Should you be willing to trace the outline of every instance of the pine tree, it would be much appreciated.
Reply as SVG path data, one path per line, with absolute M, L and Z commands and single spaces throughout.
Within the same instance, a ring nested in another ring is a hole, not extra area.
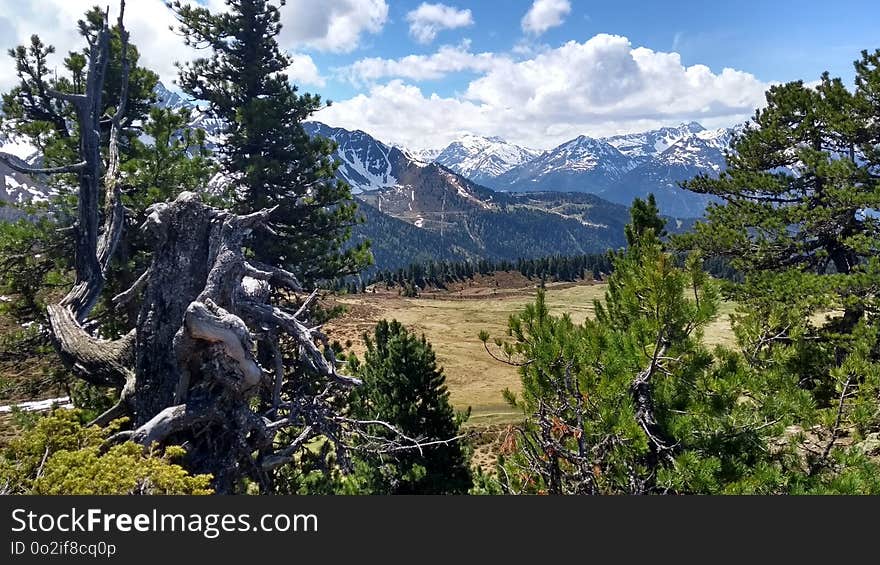
M 46 182 L 60 194 L 39 205 L 26 204 L 22 207 L 29 217 L 16 222 L 0 222 L 0 293 L 11 297 L 10 301 L 0 305 L 0 314 L 10 315 L 19 324 L 37 323 L 36 327 L 46 327 L 46 301 L 57 293 L 57 288 L 70 282 L 74 256 L 74 224 L 77 202 L 73 192 L 77 182 L 75 173 L 46 176 Z M 81 124 L 73 107 L 47 94 L 51 89 L 67 94 L 81 94 L 85 91 L 87 47 L 69 53 L 64 60 L 62 73 L 52 70 L 47 62 L 56 49 L 44 43 L 38 35 L 32 35 L 29 43 L 9 50 L 19 83 L 2 96 L 2 133 L 31 143 L 42 155 L 44 167 L 64 166 L 75 160 Z M 149 125 L 148 114 L 154 99 L 154 89 L 159 77 L 156 73 L 138 64 L 139 52 L 135 44 L 128 42 L 126 51 L 128 62 L 127 103 L 120 121 L 119 153 L 123 166 L 145 145 L 138 139 Z M 52 354 L 49 337 L 45 331 L 24 331 L 6 337 L 0 345 L 0 358 L 43 358 L 36 369 L 50 374 L 38 376 L 67 384 L 69 374 Z M 105 117 L 113 114 L 122 89 L 122 39 L 119 28 L 114 26 L 110 32 L 108 60 L 102 96 Z M 78 23 L 78 31 L 84 40 L 93 39 L 101 28 L 104 16 L 100 8 L 92 8 Z M 101 331 L 107 336 L 132 327 L 115 316 L 101 316 Z M 123 233 L 120 247 L 126 247 L 134 240 L 138 224 L 133 223 Z M 110 133 L 110 119 L 99 121 L 101 145 L 106 147 Z M 135 206 L 134 197 L 128 195 L 126 205 L 144 210 L 151 202 L 143 201 L 140 206 Z M 110 287 L 103 298 L 106 302 L 125 282 Z M 115 264 L 115 274 L 126 274 L 126 265 Z
M 103 429 L 85 424 L 87 420 L 83 411 L 59 409 L 33 422 L 26 422 L 23 432 L 0 451 L 0 494 L 77 495 L 211 494 L 210 476 L 200 475 L 192 476 L 171 460 L 182 457 L 183 448 L 170 448 L 161 456 L 144 450 L 142 446 L 130 442 L 110 447 L 107 440 L 117 428 L 111 427 Z
M 279 7 L 266 0 L 226 0 L 226 12 L 212 13 L 205 8 L 178 1 L 169 4 L 180 22 L 179 29 L 188 44 L 211 48 L 211 55 L 192 62 L 180 68 L 179 84 L 186 93 L 208 104 L 208 112 L 223 121 L 225 138 L 220 150 L 220 164 L 229 181 L 229 190 L 236 200 L 238 213 L 247 213 L 277 205 L 271 225 L 276 234 L 257 233 L 250 248 L 263 262 L 275 262 L 280 258 L 285 267 L 297 273 L 304 282 L 333 278 L 357 271 L 371 261 L 367 243 L 345 248 L 351 229 L 358 221 L 357 208 L 345 183 L 334 179 L 337 166 L 330 157 L 334 149 L 332 141 L 321 138 L 310 139 L 301 123 L 323 106 L 320 96 L 299 93 L 284 73 L 292 61 L 279 47 L 277 37 L 281 30 Z
M 6 133 L 22 136 L 35 145 L 42 155 L 47 166 L 68 163 L 76 148 L 78 123 L 74 113 L 68 106 L 47 94 L 46 87 L 66 93 L 82 94 L 85 87 L 86 50 L 70 52 L 63 62 L 68 76 L 54 74 L 48 63 L 48 57 L 56 51 L 53 46 L 44 44 L 39 36 L 33 34 L 29 46 L 22 45 L 8 51 L 14 60 L 19 84 L 3 95 L 4 129 Z M 158 81 L 158 74 L 138 65 L 139 53 L 136 46 L 129 42 L 127 52 L 130 65 L 128 76 L 128 101 L 121 125 L 120 150 L 126 157 L 134 141 L 141 132 L 140 125 L 155 100 L 154 89 Z M 111 30 L 109 59 L 102 98 L 109 114 L 122 89 L 122 40 L 117 27 Z M 94 36 L 100 28 L 104 15 L 102 10 L 96 7 L 86 12 L 83 19 L 78 22 L 79 32 L 84 39 Z M 110 129 L 109 119 L 100 123 L 102 140 L 106 142 Z M 69 178 L 59 177 L 60 184 L 64 184 Z
M 461 417 L 456 415 L 451 405 L 442 370 L 437 367 L 435 353 L 424 337 L 418 338 L 397 321 L 382 321 L 378 323 L 372 336 L 365 335 L 366 351 L 362 362 L 353 359 L 350 370 L 365 382 L 357 391 L 352 410 L 354 416 L 364 420 L 384 420 L 409 437 L 423 437 L 426 441 L 446 440 L 460 435 Z M 472 485 L 467 451 L 459 440 L 443 444 L 425 447 L 422 452 L 409 450 L 394 454 L 362 458 L 366 465 L 358 466 L 364 488 L 374 494 L 465 494 Z M 381 437 L 393 437 L 388 429 L 376 426 L 373 432 Z
M 505 391 L 506 400 L 523 410 L 524 422 L 503 441 L 498 477 L 507 492 L 564 494 L 667 493 L 876 493 L 880 487 L 880 468 L 860 446 L 845 448 L 835 444 L 841 430 L 834 422 L 835 413 L 817 409 L 811 394 L 801 386 L 801 375 L 780 362 L 756 366 L 748 356 L 720 347 L 711 351 L 702 344 L 702 328 L 715 317 L 720 299 L 717 284 L 703 271 L 700 256 L 692 255 L 681 269 L 672 253 L 666 252 L 652 229 L 629 231 L 637 236 L 625 252 L 616 256 L 604 301 L 595 303 L 596 317 L 576 326 L 568 316 L 551 316 L 542 292 L 534 303 L 510 319 L 510 341 L 498 340 L 498 359 L 518 365 L 522 379 L 522 396 Z M 864 357 L 849 356 L 843 375 L 859 374 L 876 383 L 880 372 L 866 365 Z M 872 402 L 859 402 L 851 408 L 866 417 L 876 413 L 876 395 Z M 489 351 L 489 334 L 480 334 Z M 805 432 L 819 420 L 821 427 Z M 859 350 L 865 355 L 865 340 Z
M 723 204 L 708 207 L 707 221 L 698 224 L 695 233 L 683 242 L 697 244 L 708 253 L 730 258 L 733 266 L 747 275 L 798 271 L 816 283 L 816 276 L 831 273 L 847 276 L 873 269 L 880 242 L 880 222 L 868 211 L 880 208 L 880 175 L 876 172 L 880 161 L 877 99 L 880 95 L 880 49 L 874 54 L 863 53 L 863 59 L 857 63 L 857 86 L 854 92 L 848 91 L 839 78 L 832 79 L 826 72 L 815 90 L 800 81 L 771 87 L 767 94 L 767 107 L 756 112 L 754 120 L 734 143 L 727 170 L 718 180 L 703 175 L 683 184 L 684 188 L 718 197 Z M 845 319 L 850 328 L 862 317 L 865 305 L 847 305 Z M 859 291 L 852 287 L 846 294 L 855 298 Z
M 819 406 L 823 407 L 831 438 L 854 434 L 853 440 L 880 429 L 880 411 L 876 406 L 880 352 L 877 287 L 880 282 L 880 191 L 880 50 L 869 54 L 866 50 L 855 64 L 856 82 L 853 91 L 825 72 L 815 89 L 798 81 L 772 87 L 767 94 L 767 107 L 756 112 L 753 122 L 734 144 L 727 171 L 717 179 L 702 176 L 684 184 L 685 188 L 718 197 L 722 203 L 708 208 L 706 221 L 698 224 L 695 233 L 678 241 L 680 245 L 701 248 L 706 255 L 729 260 L 731 266 L 745 277 L 744 284 L 730 286 L 730 295 L 741 304 L 734 328 L 756 367 L 784 366 L 793 374 L 799 375 L 803 386 L 811 390 Z
M 652 229 L 654 234 L 659 238 L 664 238 L 667 234 L 665 227 L 666 221 L 661 218 L 654 194 L 648 194 L 646 201 L 636 197 L 630 210 L 632 222 L 625 227 L 625 234 L 628 245 L 634 245 L 644 233 L 646 229 Z
M 30 308 L 44 316 L 43 337 L 54 341 L 60 361 L 79 380 L 114 392 L 114 404 L 95 416 L 96 424 L 118 432 L 81 452 L 56 455 L 58 465 L 47 461 L 43 471 L 64 484 L 60 489 L 44 483 L 49 492 L 67 492 L 65 469 L 82 466 L 85 478 L 112 479 L 115 466 L 121 464 L 128 486 L 148 492 L 138 473 L 150 465 L 144 447 L 182 455 L 188 470 L 213 477 L 196 479 L 219 493 L 242 492 L 250 480 L 264 492 L 271 491 L 279 468 L 296 464 L 313 443 L 324 443 L 345 463 L 351 438 L 359 436 L 356 423 L 343 414 L 351 388 L 360 382 L 340 373 L 334 346 L 320 330 L 322 321 L 308 310 L 316 292 L 294 312 L 273 305 L 301 288 L 291 273 L 245 254 L 248 237 L 267 222 L 271 209 L 246 216 L 208 204 L 202 195 L 189 191 L 147 207 L 150 198 L 170 198 L 184 187 L 201 187 L 206 172 L 200 134 L 177 130 L 182 118 L 162 111 L 130 121 L 133 131 L 125 131 L 128 72 L 132 64 L 124 22 L 125 3 L 120 1 L 117 21 L 121 58 L 120 93 L 109 108 L 104 97 L 113 63 L 109 7 L 99 21 L 80 25 L 90 45 L 84 66 L 71 64 L 68 78 L 53 79 L 40 64 L 23 71 L 22 99 L 34 105 L 15 123 L 24 127 L 42 122 L 57 133 L 58 148 L 75 147 L 68 163 L 59 159 L 59 167 L 34 167 L 0 156 L 4 164 L 24 174 L 66 174 L 77 179 L 75 219 L 67 236 L 75 260 L 71 268 L 59 268 L 65 280 L 47 281 L 46 304 Z M 141 227 L 150 263 L 129 288 L 107 301 L 122 259 L 118 253 L 127 221 L 147 216 Z M 419 449 L 411 438 L 395 437 L 372 448 L 381 453 L 389 447 Z M 78 478 L 70 492 L 117 492 L 114 487 L 104 491 Z M 131 301 L 138 304 L 136 321 L 112 314 Z M 157 143 L 142 147 L 135 137 L 145 123 Z M 24 241 L 30 236 L 24 229 L 7 240 L 0 232 L 0 247 Z M 256 290 L 242 281 L 245 274 L 260 282 Z M 66 91 L 85 80 L 85 94 Z M 268 353 L 268 363 L 258 363 L 253 352 Z M 41 273 L 24 260 L 21 267 L 40 277 Z M 62 126 L 51 120 L 53 110 L 62 116 Z M 105 120 L 110 123 L 109 136 L 101 137 Z M 73 131 L 78 139 L 74 145 L 65 141 Z M 38 254 L 48 250 L 30 247 L 24 252 Z M 115 428 L 124 417 L 126 430 Z M 30 59 L 44 57 L 45 47 Z M 40 106 L 44 92 L 49 106 Z
M 108 279 L 108 285 L 100 307 L 116 312 L 106 318 L 102 328 L 106 335 L 117 336 L 131 329 L 135 313 L 116 309 L 106 300 L 128 288 L 145 268 L 147 244 L 139 233 L 147 208 L 154 203 L 173 198 L 183 190 L 202 190 L 212 173 L 204 145 L 204 132 L 187 129 L 188 115 L 153 107 L 158 74 L 140 65 L 138 47 L 128 41 L 127 56 L 129 64 L 126 108 L 120 124 L 120 162 L 125 174 L 123 200 L 129 214 Z M 84 92 L 86 50 L 70 52 L 63 62 L 67 74 L 51 74 L 47 59 L 56 50 L 34 34 L 29 45 L 9 50 L 21 82 L 3 96 L 4 133 L 25 139 L 38 148 L 47 166 L 69 163 L 75 154 L 80 124 L 72 108 L 46 94 L 47 87 L 73 95 Z M 32 219 L 16 224 L 0 224 L 0 257 L 8 263 L 0 287 L 17 298 L 7 309 L 21 322 L 42 321 L 44 315 L 41 295 L 67 276 L 73 256 L 72 239 L 68 237 L 77 202 L 70 192 L 75 183 L 73 175 L 48 176 L 48 180 L 61 194 L 40 206 L 28 206 Z M 118 27 L 111 30 L 108 63 L 102 98 L 109 116 L 122 90 L 122 40 Z M 99 8 L 92 8 L 79 23 L 79 31 L 85 40 L 100 31 L 104 14 Z M 102 146 L 107 144 L 110 130 L 109 119 L 100 122 Z

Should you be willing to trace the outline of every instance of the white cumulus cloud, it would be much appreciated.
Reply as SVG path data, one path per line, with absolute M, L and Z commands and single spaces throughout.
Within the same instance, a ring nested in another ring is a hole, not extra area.
M 93 6 L 101 3 L 94 0 L 38 0 L 26 2 L 19 0 L 0 0 L 0 46 L 4 54 L 8 48 L 27 43 L 32 34 L 39 34 L 45 43 L 56 46 L 56 53 L 50 61 L 51 65 L 61 70 L 63 58 L 71 51 L 78 51 L 85 47 L 84 39 L 78 34 L 76 23 Z M 182 40 L 168 28 L 175 23 L 173 15 L 165 6 L 163 0 L 137 0 L 127 2 L 125 22 L 131 34 L 131 41 L 138 47 L 140 54 L 140 64 L 158 72 L 164 81 L 169 82 L 176 76 L 175 60 L 185 60 L 195 57 L 195 51 L 184 46 Z M 11 58 L 0 56 L 0 89 L 6 90 L 17 83 Z M 111 18 L 114 23 L 118 12 L 117 2 L 110 2 Z
M 302 53 L 301 48 L 307 47 L 318 50 L 345 52 L 356 50 L 364 35 L 380 32 L 388 18 L 388 5 L 384 0 L 289 0 L 281 10 L 283 27 L 279 41 L 283 48 L 292 50 L 293 63 L 287 71 L 293 82 L 320 87 L 327 83 L 310 55 Z M 4 50 L 28 42 L 32 34 L 39 34 L 44 42 L 56 46 L 56 53 L 50 60 L 50 65 L 61 70 L 63 58 L 71 51 L 83 49 L 85 42 L 77 32 L 76 21 L 96 4 L 96 0 L 35 0 L 28 2 L 17 0 L 0 0 L 0 47 Z M 186 47 L 178 34 L 170 29 L 177 24 L 172 12 L 166 7 L 164 0 L 136 0 L 126 3 L 126 25 L 131 33 L 131 40 L 140 50 L 140 64 L 157 72 L 168 87 L 178 75 L 174 64 L 203 56 L 204 52 Z M 18 83 L 11 58 L 0 56 L 0 90 L 6 90 Z M 200 3 L 215 12 L 225 10 L 224 0 L 208 0 Z M 110 2 L 111 18 L 115 22 L 119 2 Z
M 449 74 L 466 71 L 484 73 L 489 71 L 505 59 L 492 53 L 471 53 L 469 41 L 465 41 L 458 45 L 448 45 L 440 47 L 435 53 L 427 55 L 410 55 L 397 59 L 388 59 L 375 57 L 358 60 L 351 65 L 339 70 L 339 75 L 354 84 L 368 84 L 384 78 L 402 78 L 417 81 L 441 79 Z
M 491 115 L 495 109 L 487 106 L 482 107 L 469 101 L 453 98 L 446 98 L 433 94 L 426 96 L 418 87 L 396 79 L 386 84 L 373 86 L 368 93 L 360 94 L 351 99 L 339 102 L 317 113 L 314 118 L 334 126 L 364 130 L 385 142 L 404 145 L 413 148 L 439 148 L 464 133 L 474 131 L 487 131 L 498 117 Z
M 316 118 L 335 126 L 362 129 L 384 140 L 405 144 L 415 149 L 442 147 L 463 132 L 501 136 L 528 147 L 549 148 L 582 134 L 599 136 L 638 131 L 694 119 L 709 127 L 719 127 L 747 120 L 755 108 L 762 105 L 768 84 L 743 71 L 728 68 L 715 72 L 705 65 L 683 66 L 679 54 L 632 46 L 626 37 L 600 34 L 582 43 L 573 41 L 519 61 L 501 57 L 491 57 L 492 64 L 459 95 L 440 96 L 397 78 L 320 112 Z M 407 80 L 417 81 L 421 75 L 392 68 L 401 62 L 379 64 L 375 75 L 392 75 L 391 69 Z
M 521 21 L 521 25 L 524 32 L 534 35 L 539 35 L 551 28 L 563 24 L 565 17 L 571 12 L 571 5 L 569 0 L 535 0 L 529 10 Z
M 320 50 L 342 53 L 347 53 L 359 48 L 363 35 L 380 33 L 387 21 L 389 8 L 385 0 L 288 0 L 286 6 L 281 9 L 283 26 L 280 38 L 282 45 L 286 47 L 294 47 L 305 46 Z
M 291 54 L 292 63 L 286 72 L 291 82 L 298 84 L 308 85 L 322 87 L 326 86 L 326 80 L 319 71 L 311 56 L 299 53 Z
M 427 44 L 432 42 L 436 37 L 439 31 L 446 29 L 453 29 L 470 26 L 474 24 L 471 10 L 465 8 L 464 10 L 438 3 L 436 4 L 422 3 L 414 10 L 409 12 L 406 17 L 410 25 L 409 29 L 412 37 L 420 43 Z

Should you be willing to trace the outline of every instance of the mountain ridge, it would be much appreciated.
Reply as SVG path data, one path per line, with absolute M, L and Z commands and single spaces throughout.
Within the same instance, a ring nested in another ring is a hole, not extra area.
M 395 268 L 432 256 L 453 259 L 472 258 L 503 259 L 532 258 L 546 255 L 594 253 L 624 246 L 623 227 L 629 219 L 627 206 L 610 202 L 597 195 L 585 193 L 563 194 L 558 191 L 498 192 L 455 171 L 462 163 L 427 162 L 407 149 L 386 144 L 363 131 L 332 127 L 314 120 L 302 124 L 307 133 L 331 138 L 338 145 L 333 157 L 339 161 L 338 177 L 351 185 L 367 221 L 353 229 L 353 241 L 371 239 L 378 263 L 375 268 Z M 595 172 L 620 178 L 634 166 L 619 150 L 605 141 L 581 136 L 568 144 L 564 162 L 577 172 Z M 458 147 L 469 150 L 465 156 L 490 159 L 469 169 L 475 171 L 486 165 L 486 177 L 501 178 L 510 173 L 513 161 L 523 164 L 540 162 L 548 154 L 517 147 L 500 139 L 470 136 Z M 190 126 L 204 129 L 210 146 L 214 148 L 223 141 L 222 124 L 179 95 L 161 86 L 156 92 L 157 106 L 190 112 Z M 27 180 L 10 174 L 5 177 L 7 184 L 27 188 L 15 194 L 0 195 L 9 201 L 38 200 L 47 194 L 45 186 L 33 193 L 40 179 L 28 184 Z M 207 190 L 225 181 L 213 178 Z
M 710 130 L 695 121 L 645 131 L 599 138 L 582 135 L 546 151 L 526 149 L 507 142 L 499 137 L 488 137 L 466 134 L 440 150 L 410 151 L 416 158 L 439 163 L 475 182 L 502 192 L 540 192 L 545 191 L 593 193 L 614 202 L 629 205 L 634 198 L 654 193 L 663 212 L 675 216 L 700 216 L 712 199 L 680 188 L 678 183 L 699 174 L 719 175 L 726 167 L 725 155 L 741 126 Z M 494 162 L 490 159 L 493 154 L 499 156 Z
M 477 183 L 487 184 L 515 167 L 531 161 L 541 155 L 542 151 L 523 147 L 510 143 L 497 136 L 491 137 L 486 137 L 470 134 L 466 134 L 439 152 L 432 160 L 460 174 Z
M 394 188 L 403 176 L 413 176 L 412 167 L 435 163 L 477 184 L 502 192 L 582 192 L 595 194 L 613 202 L 629 205 L 634 198 L 654 193 L 662 212 L 674 216 L 701 216 L 711 199 L 680 188 L 677 184 L 698 174 L 719 175 L 725 168 L 724 155 L 739 127 L 708 130 L 695 121 L 640 132 L 597 138 L 582 135 L 546 151 L 522 147 L 495 136 L 480 136 L 468 132 L 441 149 L 415 151 L 408 148 L 384 143 L 366 132 L 331 126 L 311 119 L 303 124 L 308 134 L 329 137 L 341 145 L 335 155 L 340 160 L 339 177 L 350 185 L 355 193 Z M 219 123 L 209 118 L 178 94 L 160 84 L 157 88 L 158 105 L 177 109 L 190 108 L 192 115 L 191 127 L 206 129 L 209 150 L 222 141 Z

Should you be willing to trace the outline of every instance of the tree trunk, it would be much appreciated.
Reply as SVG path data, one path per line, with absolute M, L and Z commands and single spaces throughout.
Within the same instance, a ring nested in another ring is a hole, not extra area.
M 207 209 L 193 195 L 168 206 L 158 206 L 152 211 L 147 227 L 157 245 L 137 322 L 135 371 L 137 376 L 136 395 L 136 425 L 142 425 L 173 403 L 178 384 L 187 368 L 179 357 L 184 339 L 182 324 L 186 310 L 202 291 L 207 281 L 211 226 L 216 214 Z
M 102 97 L 111 31 L 107 14 L 101 30 L 90 41 L 86 94 L 49 93 L 74 107 L 80 125 L 79 163 L 38 171 L 45 174 L 78 172 L 78 217 L 75 226 L 75 284 L 60 302 L 47 308 L 51 330 L 62 360 L 80 377 L 95 385 L 116 387 L 120 393 L 120 402 L 95 421 L 102 426 L 121 416 L 130 416 L 133 427 L 114 436 L 109 443 L 131 440 L 150 448 L 174 443 L 185 447 L 187 466 L 192 472 L 212 474 L 216 493 L 238 492 L 247 476 L 266 488 L 273 469 L 292 460 L 311 438 L 321 435 L 333 443 L 335 457 L 344 463 L 352 429 L 362 424 L 339 414 L 339 400 L 358 380 L 338 374 L 334 354 L 317 327 L 308 327 L 303 321 L 315 292 L 296 313 L 268 303 L 272 288 L 302 291 L 295 277 L 285 270 L 247 260 L 243 248 L 253 229 L 262 229 L 273 209 L 242 216 L 207 206 L 196 193 L 184 192 L 173 202 L 153 205 L 144 226 L 153 241 L 151 265 L 131 288 L 113 299 L 117 308 L 142 299 L 135 328 L 122 339 L 108 342 L 87 331 L 85 322 L 104 291 L 106 277 L 125 218 L 118 181 L 119 169 L 118 139 L 127 96 L 127 33 L 123 24 L 124 4 L 122 0 L 118 24 L 123 44 L 123 89 L 112 118 L 105 175 L 98 127 L 103 115 Z M 309 368 L 298 378 L 315 380 L 284 395 L 281 381 L 285 374 L 279 343 L 293 344 L 297 365 Z M 389 450 L 421 449 L 423 445 L 402 435 L 408 445 L 389 439 Z M 260 351 L 273 352 L 264 358 L 268 371 L 255 360 L 258 342 Z M 271 405 L 254 408 L 257 395 L 271 400 Z M 104 188 L 105 206 L 102 219 L 98 196 Z

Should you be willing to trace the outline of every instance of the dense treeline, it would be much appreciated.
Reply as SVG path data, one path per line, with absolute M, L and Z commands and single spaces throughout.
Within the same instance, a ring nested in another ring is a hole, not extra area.
M 487 257 L 506 258 L 510 260 L 523 256 L 538 257 L 560 254 L 571 256 L 621 248 L 624 244 L 623 233 L 614 226 L 607 230 L 596 230 L 573 218 L 566 218 L 557 223 L 547 224 L 547 214 L 541 211 L 522 208 L 509 209 L 503 214 L 491 212 L 472 213 L 467 219 L 466 228 L 473 238 L 481 243 L 483 251 L 482 255 Z
M 570 256 L 603 252 L 608 249 L 618 249 L 625 245 L 623 228 L 627 220 L 626 207 L 605 202 L 593 195 L 565 195 L 566 205 L 558 195 L 544 194 L 514 196 L 500 193 L 493 196 L 499 210 L 464 210 L 441 232 L 428 227 L 420 228 L 382 213 L 368 202 L 359 199 L 359 208 L 365 222 L 353 228 L 350 246 L 369 241 L 375 261 L 373 266 L 362 270 L 360 274 L 369 276 L 380 270 L 395 270 L 416 263 L 441 260 L 454 261 L 485 259 L 515 261 L 519 258 L 539 258 L 556 254 Z
M 404 268 L 393 270 L 383 270 L 371 277 L 360 282 L 352 281 L 337 283 L 337 290 L 346 289 L 349 293 L 364 292 L 367 287 L 378 284 L 384 284 L 386 288 L 399 287 L 406 289 L 444 288 L 450 283 L 471 280 L 478 275 L 488 275 L 498 272 L 518 272 L 526 278 L 553 282 L 587 280 L 602 280 L 603 275 L 610 273 L 613 266 L 612 254 L 607 253 L 570 256 L 556 255 L 534 259 L 528 258 L 520 258 L 515 261 L 481 259 L 455 262 L 443 261 L 429 261 L 422 263 L 413 263 Z
M 439 233 L 419 228 L 404 221 L 382 213 L 378 209 L 362 200 L 358 200 L 359 211 L 365 219 L 364 223 L 355 227 L 350 242 L 351 246 L 368 240 L 371 244 L 371 250 L 374 260 L 374 266 L 362 270 L 360 274 L 364 277 L 381 269 L 396 269 L 412 263 L 423 263 L 431 260 L 460 261 L 477 258 L 480 254 L 471 241 L 463 235 L 456 232 Z
M 472 280 L 478 275 L 488 275 L 500 272 L 517 272 L 529 279 L 538 279 L 545 282 L 573 282 L 587 280 L 601 281 L 614 270 L 614 251 L 603 253 L 570 256 L 558 255 L 536 258 L 520 258 L 514 261 L 483 259 L 458 261 L 434 260 L 413 263 L 399 269 L 384 269 L 368 277 L 337 279 L 332 288 L 336 291 L 345 290 L 348 294 L 363 293 L 370 286 L 380 284 L 388 288 L 398 287 L 412 295 L 427 288 L 444 288 L 451 283 Z M 703 260 L 703 269 L 709 274 L 716 278 L 734 282 L 741 280 L 741 275 L 724 257 L 713 257 Z M 686 257 L 682 254 L 676 254 L 676 260 L 683 265 Z

